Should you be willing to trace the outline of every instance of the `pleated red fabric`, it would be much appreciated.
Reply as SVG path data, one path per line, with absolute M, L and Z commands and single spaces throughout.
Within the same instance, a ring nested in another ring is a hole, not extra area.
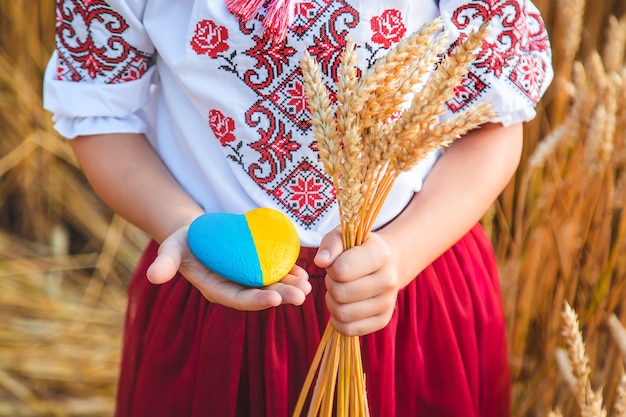
M 323 271 L 313 264 L 315 249 L 303 248 L 299 262 L 311 275 L 313 290 L 302 307 L 284 306 L 260 312 L 242 312 L 210 303 L 181 276 L 161 286 L 151 285 L 145 277 L 146 269 L 156 256 L 157 244 L 152 242 L 147 248 L 131 280 L 116 412 L 116 417 L 208 417 L 290 417 L 328 318 L 324 303 Z M 362 338 L 362 349 L 371 417 L 455 416 L 472 417 L 500 417 L 509 415 L 509 379 L 505 330 L 497 271 L 491 244 L 478 224 L 470 232 L 426 269 L 409 285 L 399 293 L 396 310 L 390 323 L 385 329 Z

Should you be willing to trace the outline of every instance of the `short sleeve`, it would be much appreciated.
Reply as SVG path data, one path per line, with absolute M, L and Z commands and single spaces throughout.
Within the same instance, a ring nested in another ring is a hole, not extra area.
M 141 22 L 145 0 L 91 0 L 87 1 L 57 0 L 56 19 L 56 49 L 51 58 L 45 73 L 44 88 L 44 107 L 53 113 L 56 128 L 64 137 L 71 138 L 81 135 L 104 133 L 143 133 L 148 129 L 141 115 L 141 111 L 150 99 L 152 86 L 155 80 L 154 71 L 152 67 L 154 48 Z
M 535 116 L 535 107 L 552 81 L 553 75 L 551 49 L 547 32 L 542 18 L 538 10 L 532 2 L 525 0 L 513 0 L 504 2 L 482 1 L 442 0 L 440 4 L 440 11 L 446 28 L 450 34 L 453 45 L 463 40 L 469 32 L 476 30 L 484 21 L 489 21 L 489 34 L 478 53 L 469 73 L 455 92 L 455 96 L 447 104 L 449 115 L 463 111 L 467 107 L 481 101 L 491 102 L 498 115 L 493 121 L 507 125 L 530 120 Z

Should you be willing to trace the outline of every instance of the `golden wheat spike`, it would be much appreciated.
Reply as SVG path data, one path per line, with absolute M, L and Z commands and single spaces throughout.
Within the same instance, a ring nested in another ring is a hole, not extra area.
M 614 404 L 615 417 L 626 417 L 626 375 L 622 375 L 617 391 L 617 396 L 616 400 Z
M 376 62 L 362 77 L 356 88 L 357 99 L 353 111 L 361 116 L 363 129 L 367 129 L 377 123 L 386 121 L 391 113 L 398 110 L 400 105 L 404 102 L 404 97 L 417 82 L 421 79 L 421 75 L 428 71 L 432 70 L 430 60 L 436 59 L 438 54 L 426 51 L 432 46 L 431 39 L 436 32 L 441 30 L 443 26 L 441 18 L 437 18 L 421 27 L 420 29 L 398 43 L 383 57 Z
M 559 52 L 569 65 L 573 61 L 580 47 L 583 30 L 583 21 L 585 5 L 585 0 L 557 0 L 557 18 L 560 23 L 559 28 L 563 33 L 558 38 L 560 45 Z
M 624 67 L 624 62 L 626 47 L 626 15 L 619 20 L 614 16 L 610 16 L 608 22 L 608 27 L 606 31 L 607 36 L 606 37 L 607 41 L 603 50 L 603 59 L 607 71 L 612 72 L 616 72 L 620 70 Z
M 382 161 L 391 161 L 391 155 L 397 151 L 396 144 L 398 136 L 386 133 L 390 127 L 390 118 L 394 112 L 399 112 L 410 98 L 410 94 L 414 94 L 416 85 L 424 82 L 425 75 L 431 73 L 441 56 L 445 51 L 449 43 L 446 32 L 435 37 L 431 42 L 427 42 L 423 50 L 415 51 L 423 55 L 416 57 L 413 61 L 406 64 L 406 69 L 399 72 L 406 72 L 400 86 L 393 96 L 375 96 L 369 100 L 367 107 L 361 113 L 364 129 L 363 137 L 364 147 L 369 157 L 369 165 L 367 170 L 366 177 L 372 177 Z M 395 69 L 390 74 L 390 78 L 399 80 L 403 78 Z M 425 36 L 409 39 L 408 42 L 425 42 Z M 375 111 L 374 107 L 380 107 L 382 111 Z M 429 34 L 428 30 L 424 35 Z
M 358 81 L 356 65 L 357 61 L 357 55 L 354 42 L 350 37 L 347 38 L 345 49 L 341 55 L 341 57 L 338 74 L 337 91 L 336 95 L 338 104 L 337 111 L 337 123 L 339 131 L 344 135 L 351 125 L 358 123 L 358 115 L 352 111 L 355 96 L 354 92 Z
M 492 108 L 491 103 L 480 103 L 480 104 L 467 110 L 444 122 L 427 126 L 423 133 L 416 132 L 415 139 L 411 141 L 411 146 L 403 152 L 399 153 L 393 161 L 394 169 L 401 171 L 406 171 L 414 167 L 418 162 L 424 158 L 431 152 L 443 147 L 447 147 L 455 140 L 459 138 L 468 132 L 493 119 L 496 115 Z M 421 138 L 421 143 L 417 146 L 413 145 Z
M 401 148 L 405 153 L 414 154 L 416 149 L 423 144 L 423 138 L 420 134 L 429 128 L 445 110 L 444 104 L 454 95 L 454 88 L 458 86 L 462 79 L 469 71 L 469 65 L 475 58 L 474 51 L 482 42 L 488 31 L 488 24 L 484 23 L 479 30 L 471 33 L 464 41 L 459 44 L 436 70 L 422 91 L 416 94 L 409 109 L 405 111 L 401 118 L 392 128 L 387 131 L 385 136 L 396 136 L 395 145 Z M 402 170 L 404 168 L 398 165 L 398 169 Z
M 590 372 L 589 365 L 589 360 L 586 353 L 582 335 L 579 329 L 579 325 L 577 313 L 572 309 L 569 303 L 565 302 L 564 309 L 562 313 L 563 325 L 562 335 L 566 338 L 568 356 L 576 383 L 576 395 L 582 404 L 584 400 Z
M 313 59 L 309 53 L 306 51 L 300 63 L 311 115 L 310 120 L 314 130 L 314 136 L 318 143 L 319 155 L 327 174 L 334 178 L 337 174 L 337 168 L 341 159 L 341 149 L 337 135 L 337 128 L 328 91 L 322 79 L 320 66 Z
M 593 391 L 590 384 L 590 376 L 589 359 L 587 355 L 581 332 L 577 314 L 566 301 L 562 313 L 563 325 L 563 329 L 562 333 L 566 340 L 568 346 L 567 350 L 572 372 L 575 379 L 575 396 L 581 409 L 581 413 L 583 417 L 606 417 L 607 413 L 606 409 L 602 406 L 603 400 L 601 390 Z

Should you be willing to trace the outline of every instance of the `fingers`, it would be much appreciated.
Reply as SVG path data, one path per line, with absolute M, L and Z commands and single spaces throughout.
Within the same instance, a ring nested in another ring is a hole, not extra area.
M 327 267 L 329 274 L 333 280 L 341 282 L 349 282 L 354 280 L 371 274 L 389 264 L 391 260 L 391 253 L 389 248 L 383 238 L 378 235 L 373 233 L 366 242 L 340 254 L 331 266 Z
M 164 240 L 159 249 L 158 255 L 148 269 L 147 274 L 148 280 L 155 284 L 162 284 L 168 282 L 179 272 L 193 285 L 200 291 L 207 300 L 240 310 L 251 311 L 257 311 L 284 304 L 290 304 L 301 305 L 311 290 L 307 272 L 299 266 L 294 266 L 288 275 L 278 283 L 262 288 L 250 288 L 227 280 L 209 270 L 197 260 L 190 251 L 187 241 L 187 227 L 180 229 Z
M 181 272 L 209 301 L 244 311 L 257 311 L 284 304 L 290 304 L 301 305 L 310 291 L 310 286 L 306 272 L 299 267 L 292 270 L 293 274 L 289 275 L 279 282 L 266 287 L 258 288 L 250 288 L 228 280 L 210 271 L 196 261 L 185 264 Z
M 364 300 L 356 303 L 345 304 L 337 303 L 328 292 L 326 298 L 326 303 L 331 315 L 330 321 L 334 328 L 341 333 L 350 336 L 359 336 L 371 333 L 379 330 L 385 327 L 389 322 L 395 309 L 397 292 L 387 292 L 376 297 Z
M 386 327 L 389 323 L 392 317 L 392 314 L 386 315 L 371 316 L 365 319 L 355 322 L 345 323 L 337 321 L 332 315 L 330 319 L 330 323 L 336 331 L 347 336 L 362 336 L 373 333 Z
M 223 280 L 212 285 L 206 286 L 196 285 L 206 298 L 210 301 L 224 305 L 242 311 L 258 311 L 277 306 L 281 304 L 283 300 L 281 295 L 276 291 L 270 291 L 258 288 L 247 288 L 219 277 L 215 274 L 212 274 L 218 279 Z
M 209 270 L 194 258 L 192 258 L 183 264 L 180 270 L 182 274 L 193 286 L 197 288 L 208 301 L 243 311 L 256 311 L 280 305 L 282 301 L 282 297 L 276 291 L 267 291 L 257 288 L 249 288 L 228 280 Z
M 325 282 L 327 288 L 326 297 L 326 304 L 332 317 L 339 322 L 345 323 L 356 322 L 372 316 L 379 316 L 390 317 L 390 313 L 395 307 L 399 286 L 396 274 L 391 270 L 384 268 L 378 272 L 348 283 L 338 282 L 327 276 Z
M 264 291 L 271 291 L 275 292 L 280 295 L 281 299 L 280 304 L 302 305 L 306 298 L 306 294 L 300 289 L 294 286 L 290 285 L 280 282 L 267 286 Z
M 312 290 L 308 274 L 304 269 L 296 265 L 295 265 L 287 276 L 280 281 L 264 288 L 267 290 L 275 291 L 281 295 L 282 300 L 282 304 L 302 305 L 305 301 L 306 297 Z
M 333 263 L 327 268 L 327 275 L 325 281 L 327 291 L 326 296 L 326 304 L 331 315 L 331 323 L 336 330 L 347 335 L 364 335 L 381 329 L 386 326 L 391 318 L 396 305 L 397 295 L 401 285 L 395 261 L 392 257 L 389 247 L 381 236 L 372 233 L 368 240 L 363 245 L 352 248 L 340 254 Z
M 308 273 L 304 269 L 297 265 L 295 265 L 288 275 L 280 281 L 280 283 L 295 287 L 302 291 L 305 296 L 311 292 L 312 287 L 309 281 L 309 277 Z

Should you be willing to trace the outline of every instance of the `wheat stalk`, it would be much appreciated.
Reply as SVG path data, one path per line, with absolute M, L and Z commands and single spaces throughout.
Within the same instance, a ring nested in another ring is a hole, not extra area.
M 376 218 L 398 175 L 414 166 L 430 151 L 449 144 L 458 137 L 495 116 L 489 104 L 480 105 L 441 123 L 436 120 L 444 111 L 444 103 L 454 95 L 453 90 L 467 73 L 469 65 L 474 58 L 474 52 L 487 34 L 487 24 L 483 26 L 455 48 L 444 62 L 439 65 L 420 94 L 415 94 L 415 89 L 432 70 L 445 48 L 447 34 L 441 34 L 431 41 L 436 32 L 441 29 L 441 19 L 435 19 L 399 43 L 357 81 L 355 67 L 357 59 L 354 43 L 349 38 L 341 58 L 336 87 L 337 107 L 335 112 L 331 109 L 328 89 L 322 81 L 321 70 L 309 54 L 305 52 L 301 66 L 315 137 L 318 143 L 319 155 L 327 174 L 333 178 L 339 207 L 344 250 L 360 245 L 367 239 Z M 369 416 L 359 338 L 341 335 L 328 324 L 306 378 L 293 415 L 300 416 L 307 398 L 311 394 L 308 416 Z M 391 114 L 399 110 L 411 93 L 415 97 L 398 122 L 389 120 Z M 425 110 L 427 124 L 420 113 Z
M 617 394 L 617 398 L 614 405 L 614 409 L 616 417 L 626 417 L 626 375 L 623 375 L 620 380 L 618 387 Z
M 406 95 L 412 92 L 414 85 L 423 80 L 424 75 L 430 72 L 447 45 L 447 33 L 443 32 L 431 43 L 432 36 L 443 28 L 442 18 L 436 18 L 394 46 L 385 56 L 378 60 L 364 75 L 355 92 L 357 100 L 352 110 L 361 116 L 364 130 L 380 122 L 386 121 L 393 112 L 397 111 L 406 100 Z
M 314 136 L 318 144 L 318 152 L 327 174 L 334 179 L 337 177 L 337 169 L 342 152 L 341 148 L 337 135 L 337 124 L 334 116 L 328 91 L 322 79 L 321 70 L 306 50 L 304 56 L 301 62 L 301 67 L 308 100 L 310 108 L 310 121 L 314 129 Z
M 568 356 L 574 378 L 574 393 L 581 410 L 582 417 L 606 417 L 607 413 L 602 404 L 603 400 L 601 391 L 594 392 L 591 387 L 589 378 L 590 374 L 589 362 L 579 325 L 578 317 L 576 313 L 566 301 L 562 315 L 563 323 L 563 335 L 566 339 Z
M 618 71 L 623 68 L 626 49 L 626 15 L 619 20 L 615 16 L 610 16 L 608 20 L 608 27 L 606 31 L 607 35 L 607 41 L 603 50 L 603 60 L 608 71 Z
M 469 72 L 469 65 L 475 58 L 473 51 L 480 46 L 488 31 L 488 24 L 483 24 L 479 30 L 470 34 L 464 41 L 460 43 L 448 57 L 439 65 L 422 91 L 414 96 L 411 106 L 402 117 L 386 134 L 393 136 L 405 154 L 412 154 L 423 145 L 417 132 L 421 132 L 437 121 L 437 118 L 445 112 L 445 104 L 454 94 L 454 88 L 458 86 L 463 78 Z M 406 159 L 400 158 L 394 164 L 395 170 L 402 171 L 406 169 L 403 165 Z

